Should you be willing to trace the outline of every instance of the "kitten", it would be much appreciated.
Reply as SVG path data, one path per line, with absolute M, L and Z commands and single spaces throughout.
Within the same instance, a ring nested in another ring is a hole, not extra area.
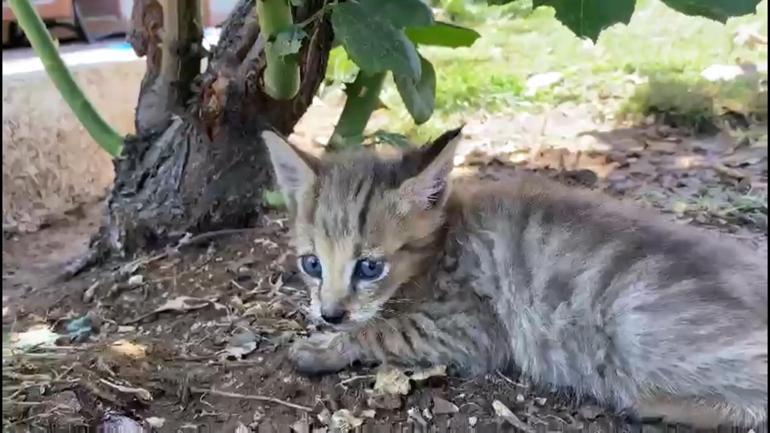
M 692 227 L 677 225 L 589 191 L 571 189 L 535 175 L 524 175 L 511 182 L 450 181 L 454 154 L 460 135 L 460 130 L 449 131 L 427 146 L 388 159 L 365 150 L 316 158 L 297 149 L 272 132 L 262 134 L 293 221 L 293 247 L 310 292 L 312 318 L 336 330 L 296 342 L 289 352 L 292 362 L 305 374 L 334 373 L 356 362 L 409 366 L 447 365 L 454 374 L 474 375 L 515 366 L 536 383 L 595 399 L 610 408 L 641 417 L 663 417 L 666 421 L 711 426 L 724 421 L 752 427 L 767 420 L 767 277 L 766 258 L 731 241 Z

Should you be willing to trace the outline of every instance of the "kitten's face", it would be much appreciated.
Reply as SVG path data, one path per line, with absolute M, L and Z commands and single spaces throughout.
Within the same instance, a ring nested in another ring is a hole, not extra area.
M 374 318 L 401 286 L 420 275 L 427 260 L 436 255 L 435 243 L 443 222 L 443 207 L 448 191 L 448 176 L 459 131 L 452 131 L 452 135 L 441 138 L 427 148 L 395 159 L 385 159 L 363 151 L 349 156 L 340 155 L 319 161 L 298 151 L 273 134 L 265 132 L 265 140 L 270 150 L 278 181 L 287 199 L 293 218 L 293 243 L 298 259 L 297 265 L 309 288 L 312 320 L 341 329 L 351 329 Z

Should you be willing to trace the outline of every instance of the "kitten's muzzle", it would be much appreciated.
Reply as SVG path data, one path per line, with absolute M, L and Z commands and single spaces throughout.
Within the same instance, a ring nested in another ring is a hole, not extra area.
M 326 322 L 333 325 L 337 325 L 345 321 L 348 317 L 348 312 L 341 308 L 322 308 L 321 313 L 321 318 Z

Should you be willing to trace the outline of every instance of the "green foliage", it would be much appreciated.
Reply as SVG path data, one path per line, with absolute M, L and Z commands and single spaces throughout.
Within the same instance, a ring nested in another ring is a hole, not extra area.
M 300 84 L 300 76 L 298 53 L 301 43 L 303 30 L 294 27 L 291 6 L 286 0 L 257 0 L 256 11 L 260 28 L 267 39 L 265 51 L 266 66 L 264 72 L 265 91 L 272 98 L 278 100 L 287 100 L 295 96 L 299 90 Z
M 302 42 L 305 37 L 307 37 L 307 33 L 300 27 L 295 25 L 288 29 L 280 32 L 276 35 L 273 44 L 275 48 L 275 52 L 282 57 L 298 53 L 301 48 Z
M 724 23 L 731 17 L 739 16 L 754 13 L 760 0 L 662 0 L 666 5 L 675 10 L 686 15 L 696 16 L 700 16 Z
M 351 58 L 361 69 L 371 73 L 391 71 L 408 76 L 416 80 L 420 78 L 421 73 L 419 56 L 414 45 L 406 36 L 402 30 L 397 28 L 384 17 L 373 14 L 364 6 L 373 2 L 363 3 L 346 2 L 336 5 L 333 10 L 331 20 L 336 37 L 345 48 Z
M 362 7 L 371 15 L 379 17 L 390 23 L 393 27 L 398 28 L 425 26 L 429 26 L 433 24 L 434 20 L 432 12 L 429 7 L 420 0 L 360 0 Z
M 353 82 L 347 89 L 348 97 L 343 113 L 332 137 L 332 145 L 341 146 L 359 139 L 372 112 L 381 106 L 378 93 L 386 72 L 392 72 L 402 99 L 416 124 L 425 123 L 431 116 L 435 107 L 436 79 L 434 68 L 417 50 L 417 44 L 456 47 L 470 46 L 479 36 L 476 31 L 445 23 L 435 22 L 430 8 L 420 0 L 361 0 L 336 4 L 332 9 L 331 20 L 337 40 L 360 70 L 356 82 L 363 84 L 367 77 L 377 77 L 379 84 L 363 87 L 367 92 L 376 88 L 378 95 L 367 94 L 363 97 L 351 91 L 358 91 Z M 344 65 L 344 60 L 332 59 L 334 68 L 338 65 Z
M 431 63 L 421 56 L 421 65 L 422 73 L 419 80 L 415 80 L 408 76 L 398 74 L 394 74 L 394 80 L 399 93 L 415 123 L 419 125 L 427 121 L 433 113 L 435 105 L 436 89 L 436 79 L 435 72 Z
M 633 13 L 635 0 L 533 0 L 533 7 L 550 6 L 554 8 L 558 20 L 578 36 L 587 37 L 595 42 L 602 31 L 613 24 L 620 23 L 628 24 Z
M 549 6 L 554 8 L 557 19 L 579 37 L 587 37 L 595 42 L 602 31 L 607 28 L 619 23 L 628 24 L 634 10 L 636 0 L 534 0 L 532 7 Z M 701 16 L 724 23 L 730 17 L 741 16 L 754 12 L 760 0 L 662 0 L 670 8 L 687 15 Z M 513 2 L 518 0 L 486 0 L 489 5 L 501 5 Z
M 406 28 L 405 32 L 408 38 L 415 44 L 429 45 L 454 48 L 471 46 L 481 35 L 474 30 L 443 22 L 436 22 L 435 24 L 428 26 Z
M 263 202 L 265 206 L 270 208 L 277 209 L 285 209 L 286 205 L 285 199 L 281 191 L 275 191 L 267 189 L 263 189 Z

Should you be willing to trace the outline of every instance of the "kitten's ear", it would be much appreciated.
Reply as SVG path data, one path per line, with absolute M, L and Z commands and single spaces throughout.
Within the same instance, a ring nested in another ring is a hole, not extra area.
M 266 129 L 262 134 L 262 138 L 268 150 L 275 174 L 277 183 L 288 202 L 297 202 L 298 195 L 314 183 L 316 176 L 317 159 L 297 149 L 277 134 Z
M 454 166 L 454 157 L 461 138 L 462 127 L 444 133 L 422 151 L 420 157 L 420 170 L 417 175 L 403 182 L 399 189 L 399 193 L 402 199 L 406 200 L 410 207 L 416 206 L 419 210 L 427 210 L 442 206 L 448 197 L 450 184 L 449 176 Z

